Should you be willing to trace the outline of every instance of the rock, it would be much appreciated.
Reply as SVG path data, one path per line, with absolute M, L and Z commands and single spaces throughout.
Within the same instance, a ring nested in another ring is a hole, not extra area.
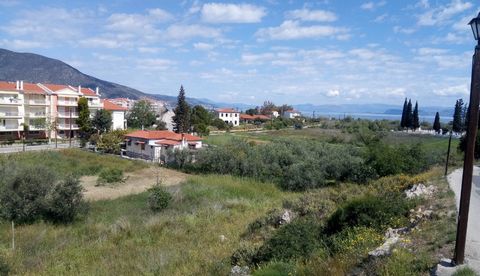
M 436 190 L 435 186 L 432 185 L 428 186 L 428 187 L 421 183 L 419 184 L 415 184 L 409 189 L 405 191 L 406 197 L 410 199 L 410 198 L 421 197 L 419 196 L 430 197 Z
M 221 242 L 224 242 L 226 239 L 227 238 L 223 235 L 220 235 L 219 237 Z
M 389 228 L 385 234 L 385 238 L 386 238 L 385 242 L 380 246 L 373 250 L 368 253 L 370 257 L 378 257 L 383 256 L 390 255 L 393 246 L 400 241 L 400 235 L 408 232 L 408 228 L 404 227 L 403 228 L 399 228 L 395 229 Z
M 233 266 L 230 273 L 230 276 L 246 276 L 250 275 L 250 271 L 248 266 L 243 266 L 243 267 L 236 265 L 237 266 Z
M 440 261 L 440 262 L 435 268 L 432 274 L 432 275 L 439 276 L 450 276 L 454 275 L 456 271 L 466 266 L 467 265 L 463 265 L 455 266 L 455 264 L 449 259 L 445 259 L 445 258 Z
M 285 210 L 285 211 L 282 215 L 279 222 L 280 225 L 287 224 L 291 222 L 292 218 L 292 212 L 289 210 Z

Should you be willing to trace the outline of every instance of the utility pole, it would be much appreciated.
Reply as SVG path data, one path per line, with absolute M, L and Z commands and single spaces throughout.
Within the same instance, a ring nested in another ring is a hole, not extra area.
M 469 24 L 472 28 L 474 36 L 477 41 L 477 43 L 473 57 L 471 83 L 469 117 L 466 138 L 466 147 L 464 161 L 461 192 L 456 241 L 454 260 L 455 264 L 459 265 L 464 263 L 465 251 L 470 201 L 472 182 L 473 167 L 476 138 L 478 127 L 478 119 L 480 95 L 480 42 L 479 38 L 480 30 L 480 12 L 477 17 L 471 20 Z
M 69 129 L 70 127 L 69 136 L 69 146 L 71 149 L 72 143 L 72 107 L 69 107 Z
M 447 176 L 448 172 L 449 157 L 450 155 L 451 143 L 452 135 L 453 131 L 451 129 L 450 133 L 448 145 L 447 155 L 446 159 L 445 170 L 445 174 L 443 175 Z

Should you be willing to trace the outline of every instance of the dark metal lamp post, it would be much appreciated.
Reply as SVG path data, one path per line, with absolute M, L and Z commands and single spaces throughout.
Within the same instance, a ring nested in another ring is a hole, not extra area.
M 462 181 L 462 186 L 460 200 L 456 241 L 454 261 L 456 265 L 464 263 L 465 250 L 467 231 L 469 210 L 472 182 L 473 167 L 474 157 L 475 143 L 478 127 L 478 120 L 480 93 L 480 34 L 480 12 L 477 17 L 471 20 L 469 24 L 471 26 L 475 39 L 477 43 L 473 57 L 471 82 L 470 101 L 470 105 L 468 117 L 468 126 L 466 136 L 466 147 L 464 161 Z

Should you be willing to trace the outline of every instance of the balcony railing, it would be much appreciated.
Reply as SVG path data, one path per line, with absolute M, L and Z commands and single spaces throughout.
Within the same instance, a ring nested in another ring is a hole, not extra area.
M 88 102 L 88 106 L 91 107 L 102 107 L 102 104 L 99 102 Z
M 0 112 L 0 117 L 23 117 L 23 114 L 18 112 Z
M 69 118 L 71 116 L 73 118 L 75 118 L 79 116 L 77 112 L 58 112 L 58 117 L 67 118 Z
M 67 130 L 71 128 L 72 129 L 77 129 L 79 128 L 77 124 L 58 124 L 58 128 L 63 130 Z
M 0 131 L 15 131 L 19 130 L 19 126 L 17 125 L 4 125 L 6 126 L 0 125 Z
M 32 112 L 28 113 L 29 117 L 37 117 L 41 118 L 42 117 L 46 117 L 46 112 Z
M 44 100 L 25 100 L 24 104 L 25 103 L 27 105 L 48 105 L 49 103 L 48 101 Z
M 66 106 L 77 106 L 77 102 L 75 101 L 59 101 L 58 100 L 57 105 Z
M 22 103 L 22 101 L 16 98 L 8 98 L 2 97 L 4 98 L 0 98 L 0 104 L 15 105 L 21 105 Z

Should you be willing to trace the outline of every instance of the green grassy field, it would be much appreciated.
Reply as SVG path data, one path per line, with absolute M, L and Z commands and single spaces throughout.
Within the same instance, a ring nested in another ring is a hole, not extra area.
M 233 250 L 238 246 L 239 236 L 250 222 L 266 213 L 269 209 L 279 206 L 284 199 L 295 198 L 296 194 L 279 191 L 273 184 L 262 183 L 225 176 L 198 176 L 192 177 L 181 187 L 172 188 L 174 203 L 164 212 L 155 215 L 147 208 L 146 193 L 126 197 L 109 201 L 100 201 L 92 203 L 89 215 L 72 225 L 58 226 L 42 223 L 17 227 L 16 238 L 17 248 L 13 253 L 10 249 L 10 224 L 4 223 L 0 225 L 0 250 L 12 266 L 13 274 L 26 275 L 62 275 L 71 274 L 94 275 L 192 275 L 225 274 L 230 270 L 229 258 Z M 222 242 L 219 235 L 224 235 L 226 239 Z

